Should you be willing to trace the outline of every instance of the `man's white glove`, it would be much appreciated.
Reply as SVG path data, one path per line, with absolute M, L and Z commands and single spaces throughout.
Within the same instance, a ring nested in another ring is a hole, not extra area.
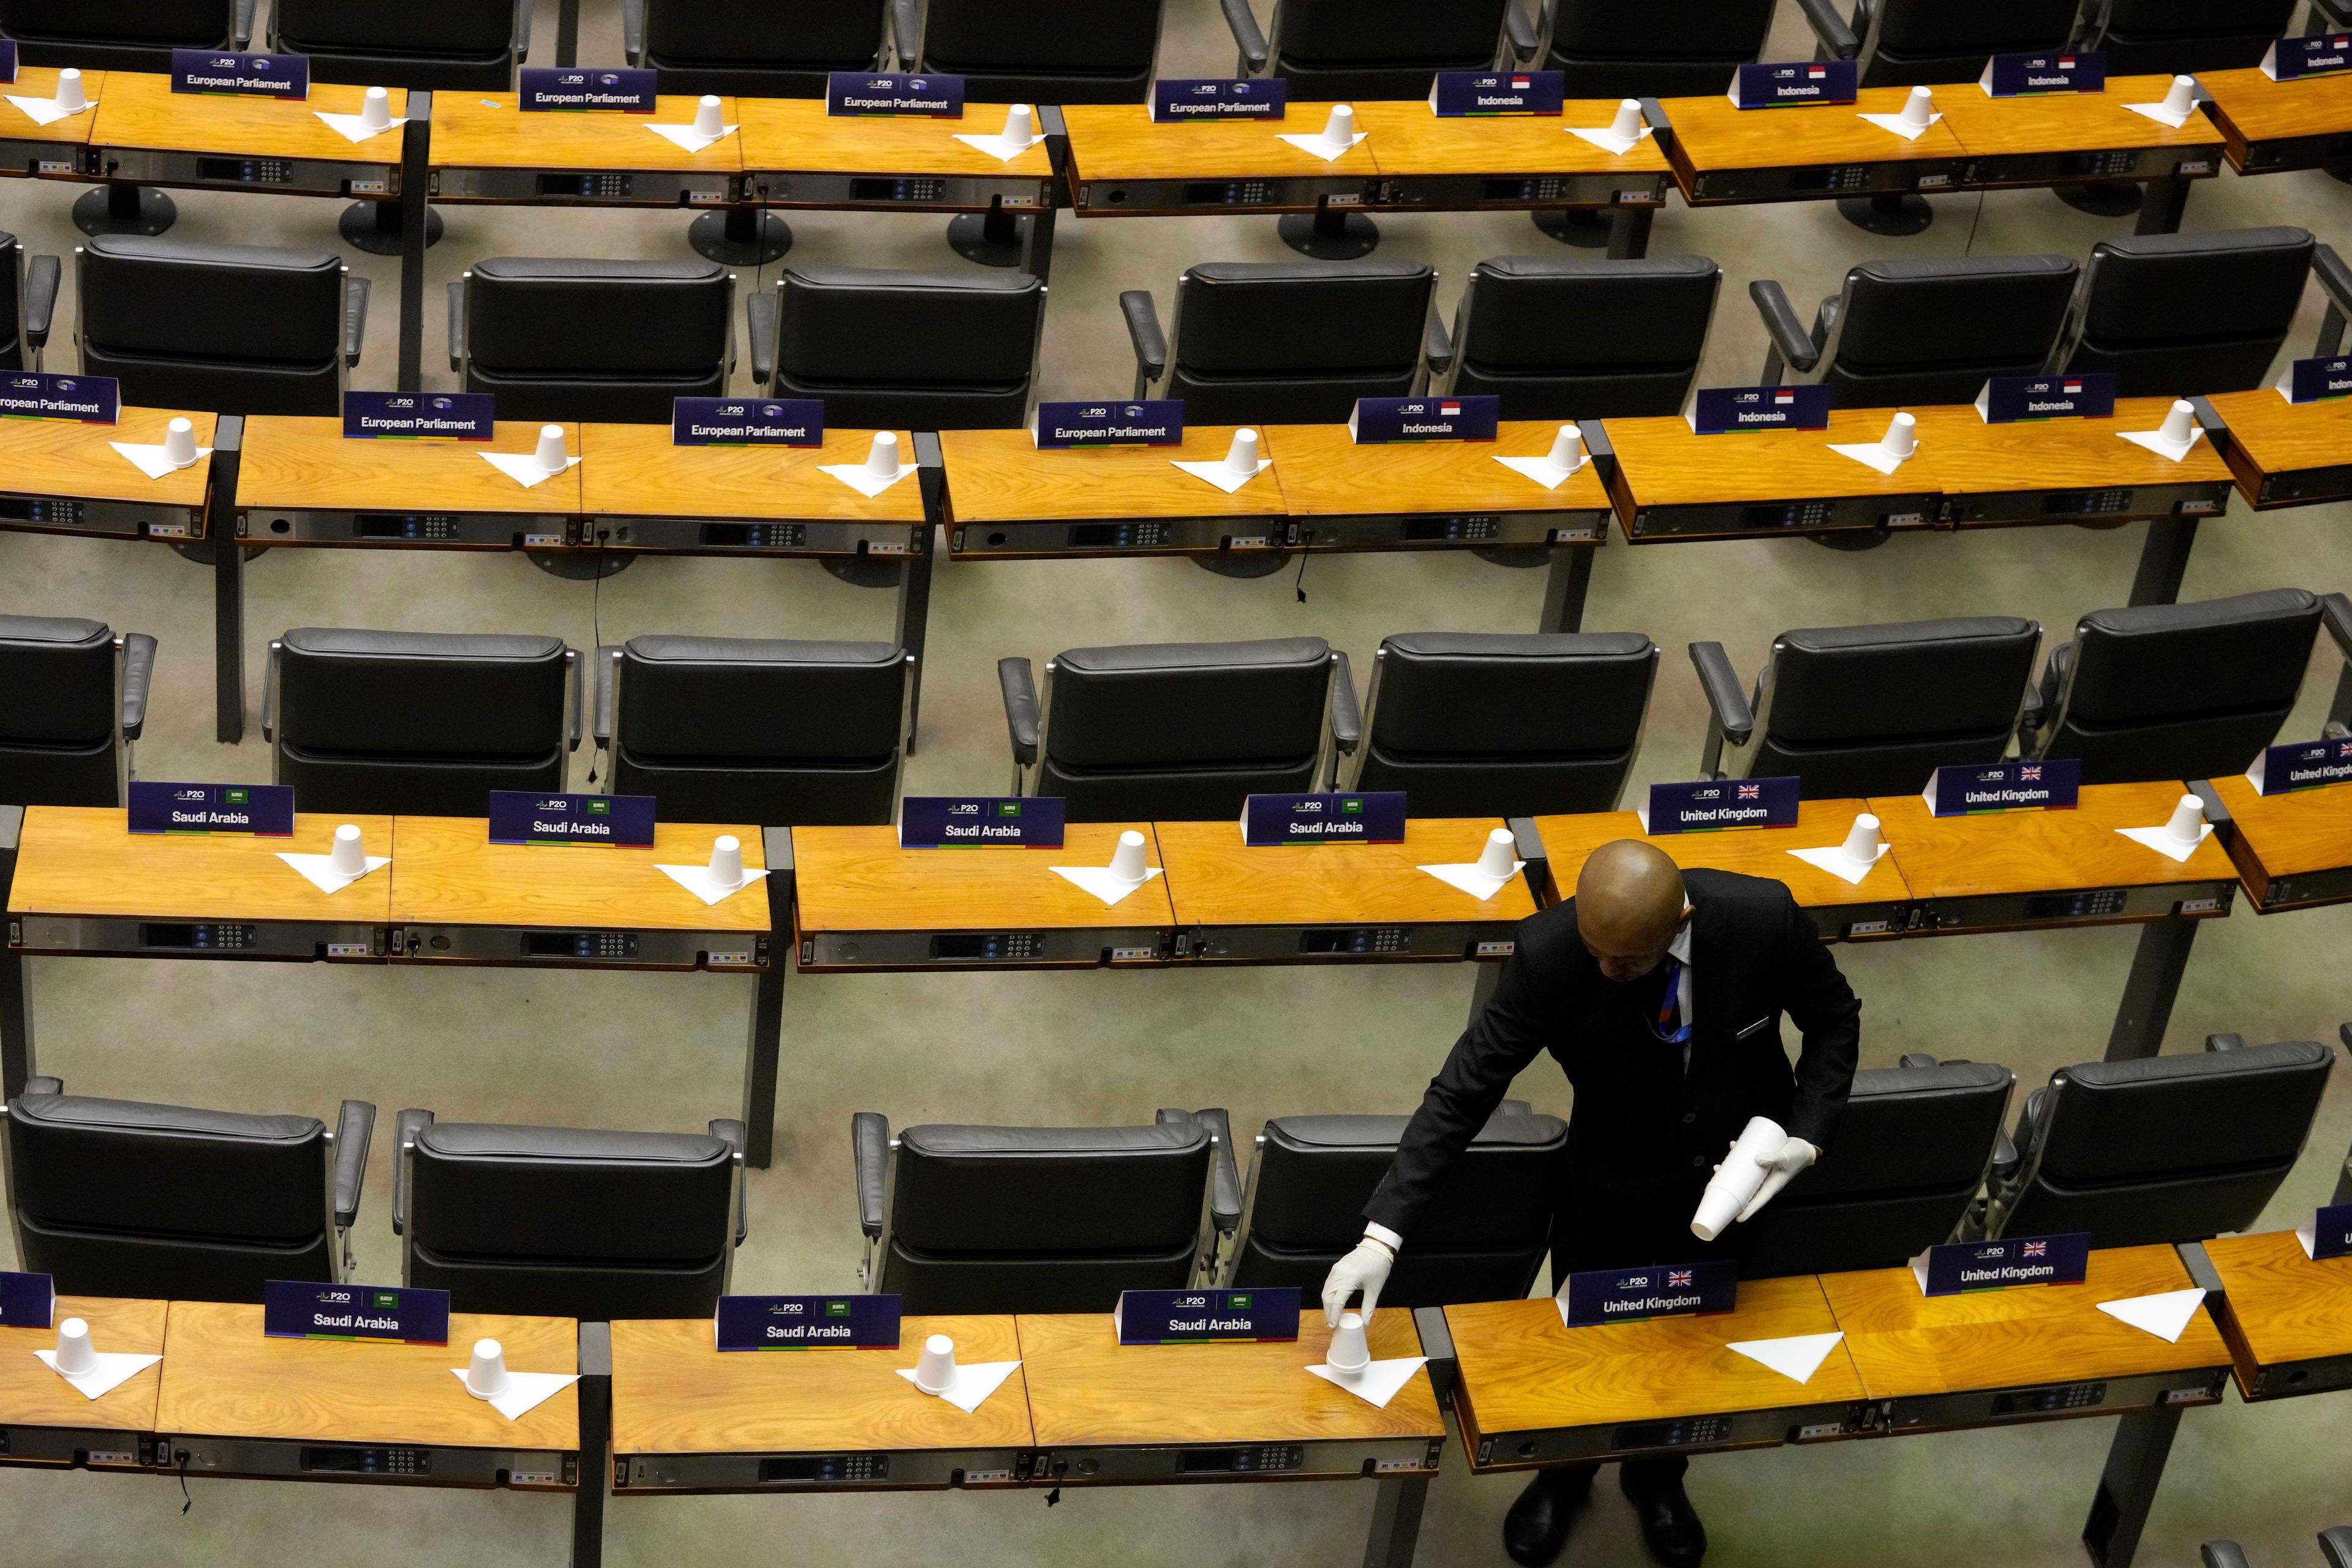
M 1381 1243 L 1367 1236 L 1334 1264 L 1324 1283 L 1321 1297 L 1328 1327 L 1336 1329 L 1349 1297 L 1360 1289 L 1362 1296 L 1361 1314 L 1369 1323 L 1381 1291 L 1386 1286 L 1394 1255 Z
M 1792 1136 L 1786 1138 L 1778 1151 L 1755 1156 L 1756 1163 L 1766 1171 L 1763 1184 L 1756 1194 L 1736 1217 L 1738 1222 L 1749 1221 L 1800 1173 L 1816 1162 L 1821 1152 L 1807 1141 Z

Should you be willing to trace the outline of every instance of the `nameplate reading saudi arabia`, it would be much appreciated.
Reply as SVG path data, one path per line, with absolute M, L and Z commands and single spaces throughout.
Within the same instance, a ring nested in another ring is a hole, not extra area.
M 1130 1289 L 1122 1292 L 1113 1314 L 1119 1344 L 1129 1345 L 1215 1342 L 1286 1342 L 1298 1339 L 1301 1290 L 1296 1286 L 1242 1289 Z
M 1499 416 L 1499 396 L 1487 395 L 1454 397 L 1359 398 L 1348 422 L 1355 444 L 1383 444 L 1435 441 L 1491 441 L 1496 438 Z
M 2105 90 L 2106 57 L 2098 51 L 1997 54 L 1990 58 L 1978 85 L 1991 98 L 2072 93 L 2097 93 Z
M 1401 843 L 1405 836 L 1407 810 L 1405 791 L 1348 794 L 1331 793 L 1305 795 L 1250 794 L 1245 799 L 1241 823 L 1246 847 L 1277 847 L 1338 842 Z
M 1151 119 L 1156 122 L 1171 122 L 1243 120 L 1279 121 L 1286 118 L 1286 83 L 1285 79 L 1156 79 L 1151 85 Z
M 2077 1232 L 2034 1237 L 2015 1237 L 1994 1241 L 1948 1243 L 1931 1247 L 1911 1264 L 1924 1294 L 1931 1297 L 2020 1286 L 2081 1283 L 2085 1278 L 2092 1233 Z
M 824 405 L 821 399 L 780 400 L 698 397 L 673 398 L 673 445 L 677 447 L 777 445 L 797 447 L 821 447 L 824 439 Z
M 488 839 L 494 844 L 582 844 L 646 847 L 653 844 L 656 817 L 655 795 L 566 794 L 494 790 L 489 792 Z
M 2274 39 L 2259 65 L 2263 73 L 2274 80 L 2284 81 L 2308 76 L 2332 74 L 2352 69 L 2352 34 L 2335 33 Z
M 899 828 L 900 848 L 929 848 L 963 847 L 1061 847 L 1064 843 L 1066 801 L 1060 796 L 1011 797 L 908 797 L 902 801 Z
M 1856 101 L 1858 80 L 1857 62 L 1850 60 L 1780 64 L 1762 63 L 1739 66 L 1728 95 L 1735 106 L 1743 110 L 1815 104 L 1849 104 Z
M 342 396 L 342 435 L 346 439 L 446 439 L 488 442 L 494 437 L 494 397 L 488 394 L 346 391 Z
M 2302 404 L 2352 395 L 2352 356 L 2294 359 L 2274 388 L 2292 404 Z
M 197 784 L 134 781 L 129 785 L 128 830 L 135 834 L 201 834 L 290 837 L 294 828 L 295 792 L 291 786 Z
M 715 1321 L 716 1350 L 732 1352 L 812 1348 L 896 1348 L 901 1336 L 901 1297 L 897 1294 L 858 1294 L 843 1296 L 729 1295 L 719 1299 Z
M 222 94 L 298 100 L 307 99 L 310 73 L 308 57 L 298 54 L 273 54 L 174 48 L 171 51 L 170 72 L 171 90 L 175 93 Z
M 1566 1327 L 1595 1326 L 1665 1316 L 1727 1313 L 1735 1310 L 1738 1265 L 1730 1259 L 1717 1260 L 1571 1273 L 1555 1299 Z
M 958 119 L 963 115 L 965 85 L 961 75 L 835 71 L 828 73 L 826 101 L 828 115 L 944 118 Z
M 1933 816 L 1944 816 L 2018 810 L 2069 809 L 2078 806 L 2080 763 L 2070 758 L 2032 763 L 2018 762 L 1945 766 L 1936 770 L 1922 795 Z
M 111 425 L 118 422 L 120 406 L 119 387 L 115 378 L 56 373 L 10 372 L 0 374 L 0 416 L 74 421 Z
M 1436 73 L 1428 103 L 1436 117 L 1514 116 L 1559 116 L 1564 110 L 1564 71 L 1541 69 L 1522 71 L 1454 71 Z
M 379 1341 L 422 1344 L 447 1344 L 449 1337 L 450 1292 L 421 1288 L 324 1284 L 305 1281 L 265 1280 L 264 1325 L 265 1337 Z
M 520 70 L 520 109 L 525 111 L 550 112 L 611 111 L 650 114 L 656 110 L 657 72 L 649 68 L 523 68 Z
M 1645 833 L 1654 835 L 1741 828 L 1793 826 L 1798 821 L 1801 780 L 1794 776 L 1652 784 L 1647 803 L 1636 810 Z
M 2032 422 L 2068 417 L 2102 418 L 2113 416 L 2116 378 L 2108 372 L 2049 376 L 2005 376 L 1990 378 L 1981 389 L 1974 405 L 1986 424 Z
M 2268 746 L 2244 775 L 2260 795 L 2267 796 L 2352 782 L 2352 737 Z
M 0 1272 L 0 1327 L 45 1329 L 51 1326 L 54 1300 L 53 1277 L 46 1273 Z
M 1031 432 L 1037 448 L 1153 445 L 1181 445 L 1183 437 L 1183 402 L 1180 399 L 1118 403 L 1045 402 L 1038 405 Z
M 1825 429 L 1829 422 L 1831 390 L 1827 385 L 1813 384 L 1792 386 L 1702 388 L 1696 392 L 1687 419 L 1696 434 L 1703 436 L 1765 429 Z

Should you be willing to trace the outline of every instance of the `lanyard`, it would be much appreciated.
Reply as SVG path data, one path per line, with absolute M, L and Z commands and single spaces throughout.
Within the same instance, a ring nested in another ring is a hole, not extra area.
M 1654 1036 L 1664 1043 L 1683 1044 L 1690 1039 L 1691 1028 L 1687 1019 L 1673 1027 L 1678 1008 L 1683 964 L 1669 954 L 1666 963 L 1664 990 L 1656 1020 L 1650 1027 Z

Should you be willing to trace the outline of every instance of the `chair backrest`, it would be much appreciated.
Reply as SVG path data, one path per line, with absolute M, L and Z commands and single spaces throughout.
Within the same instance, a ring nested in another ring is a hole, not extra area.
M 1209 263 L 1190 267 L 1180 282 L 1166 397 L 1184 399 L 1188 419 L 1200 424 L 1329 423 L 1346 420 L 1359 396 L 1409 395 L 1414 388 L 1435 272 L 1423 262 L 1361 260 L 1353 262 Z
M 26 346 L 23 338 L 23 316 L 26 259 L 21 244 L 15 235 L 0 231 L 0 370 L 24 369 Z
M 731 282 L 718 263 L 495 258 L 474 264 L 465 292 L 467 388 L 496 395 L 500 418 L 667 423 L 674 397 L 723 395 L 730 336 Z
M 2095 46 L 2107 56 L 2109 74 L 2190 74 L 2205 70 L 2257 67 L 2272 40 L 2288 31 L 2298 0 L 2105 0 L 2107 9 L 2105 25 Z M 2315 11 L 2308 26 L 2316 32 L 2326 16 Z
M 2038 622 L 2012 616 L 1975 616 L 1865 626 L 1793 630 L 1780 635 L 1759 688 L 1758 732 L 1746 770 L 1748 776 L 1799 776 L 1807 798 L 1848 798 L 1916 793 L 1937 767 L 2000 760 L 2015 727 L 2042 636 Z
M 924 68 L 965 76 L 967 98 L 973 101 L 1028 101 L 1048 103 L 1139 101 L 1145 96 L 1160 26 L 1160 0 L 927 0 L 922 34 Z
M 899 1132 L 890 1206 L 890 1241 L 879 1289 L 903 1294 L 907 1311 L 926 1313 L 1108 1312 L 1123 1289 L 1177 1289 L 1191 1280 L 1213 1150 L 1208 1126 L 1187 1118 L 1147 1126 L 1051 1129 L 921 1124 Z
M 313 80 L 441 90 L 503 90 L 510 86 L 515 64 L 515 0 L 276 0 L 271 23 L 278 48 L 309 56 Z
M 1272 21 L 1273 74 L 1286 78 L 1294 102 L 1344 99 L 1419 99 L 1426 96 L 1432 73 L 1441 69 L 1482 69 L 1495 63 L 1501 37 L 1503 0 L 1280 0 Z
M 802 97 L 823 96 L 830 70 L 874 69 L 882 51 L 887 0 L 769 0 L 748 7 L 738 0 L 647 0 L 646 64 L 658 70 L 663 91 Z
M 509 634 L 463 635 L 298 627 L 280 637 L 275 665 L 277 775 L 310 810 L 479 816 L 492 789 L 553 790 L 562 787 L 567 696 L 573 684 L 569 650 L 560 638 Z
M 2054 255 L 1865 262 L 1846 275 L 1821 376 L 1841 407 L 1878 407 L 1905 404 L 1971 402 L 1990 376 L 2037 374 L 2044 369 L 2060 338 L 2080 269 L 2071 258 Z
M 1957 6 L 1947 0 L 1877 0 L 1876 43 L 1863 68 L 1863 86 L 1975 82 L 1990 54 L 2059 48 L 2068 43 L 2080 0 L 1976 0 Z
M 1671 415 L 1681 407 L 1704 351 L 1720 280 L 1720 268 L 1704 256 L 1667 256 L 1629 260 L 1512 257 L 1487 258 L 1474 268 L 1454 326 L 1458 366 L 1450 389 L 1458 394 L 1499 395 L 1502 416 L 1509 419 L 1603 418 Z
M 621 649 L 614 737 L 614 791 L 655 795 L 664 820 L 802 826 L 887 823 L 898 769 L 909 658 L 895 644 L 771 640 L 657 636 L 633 638 Z
M 101 235 L 84 240 L 77 258 L 81 367 L 85 374 L 118 377 L 125 404 L 243 414 L 332 414 L 340 408 L 344 319 L 342 264 L 331 252 L 198 243 L 170 237 Z
M 117 737 L 120 721 L 118 660 L 113 632 L 103 624 L 87 619 L 0 616 L 0 805 L 118 805 Z
M 1742 1273 L 1753 1279 L 1892 1267 L 1953 1236 L 1990 1165 L 2015 1078 L 2000 1065 L 1958 1061 L 1859 1070 L 1833 1143 L 1757 1218 L 1743 1243 Z
M 1554 0 L 1550 51 L 1545 65 L 1563 71 L 1565 94 L 1570 98 L 1675 97 L 1726 91 L 1738 64 L 1754 61 L 1760 54 L 1774 15 L 1775 0 L 1713 0 L 1699 5 L 1628 5 L 1618 0 Z
M 790 266 L 781 279 L 776 394 L 824 399 L 828 421 L 843 427 L 927 430 L 1015 427 L 1024 420 L 1046 291 L 1043 281 L 1026 273 L 934 273 L 835 267 Z
M 2291 1041 L 2231 1050 L 2092 1063 L 2060 1068 L 2031 1100 L 2017 1141 L 2023 1162 L 2013 1188 L 2003 1193 L 1999 1231 L 2013 1237 L 2088 1230 L 2101 1247 L 2198 1240 L 2249 1226 L 2294 1163 L 2317 1110 L 2333 1060 L 2332 1049 L 2316 1042 Z
M 236 0 L 89 0 L 88 4 L 58 5 L 56 0 L 0 0 L 0 32 L 18 41 L 20 63 L 40 66 L 73 66 L 86 69 L 118 69 L 159 72 L 168 68 L 171 49 L 177 47 L 222 47 L 229 42 Z
M 404 1155 L 408 1285 L 449 1289 L 461 1310 L 568 1316 L 595 1321 L 620 1318 L 709 1316 L 723 1290 L 731 1250 L 737 1163 L 728 1141 L 713 1135 L 433 1122 L 421 1129 Z
M 54 1275 L 58 1291 L 79 1295 L 258 1301 L 266 1279 L 330 1280 L 328 1131 L 320 1120 L 298 1115 L 256 1115 L 30 1091 L 16 1097 L 6 1110 L 9 1180 L 21 1268 Z
M 2082 293 L 2078 334 L 2067 369 L 2115 373 L 2121 395 L 2186 396 L 2261 386 L 2296 313 L 2314 252 L 2314 237 L 2304 228 L 2280 226 L 2103 240 L 2094 247 Z
M 2294 702 L 2321 620 L 2321 605 L 2307 591 L 2287 587 L 2207 602 L 2099 610 L 2082 618 L 2070 649 L 2054 731 L 2039 749 L 2045 757 L 2079 759 L 2084 783 L 2200 779 L 2242 772 L 2274 737 Z
M 1045 730 L 1034 794 L 1064 796 L 1069 821 L 1237 819 L 1248 793 L 1311 789 L 1319 764 L 1333 654 L 1320 637 L 1295 637 L 1218 644 L 1165 644 L 1071 649 L 1057 656 L 1048 674 Z
M 1378 651 L 1355 789 L 1407 791 L 1416 814 L 1433 816 L 1509 816 L 1613 810 L 1638 743 L 1659 654 L 1650 638 L 1639 633 L 1531 634 L 1419 633 L 1387 637 Z

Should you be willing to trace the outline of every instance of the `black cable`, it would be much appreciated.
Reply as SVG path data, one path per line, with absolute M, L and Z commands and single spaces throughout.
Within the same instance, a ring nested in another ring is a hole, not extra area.
M 1302 532 L 1300 542 L 1300 556 L 1297 574 L 1294 583 L 1296 601 L 1301 605 L 1307 602 L 1303 587 L 1303 578 L 1313 534 L 1311 529 Z
M 601 632 L 601 591 L 604 574 L 603 567 L 605 548 L 606 530 L 599 528 L 595 535 L 594 551 L 592 559 L 594 574 L 592 588 L 592 663 L 585 698 L 591 710 L 592 763 L 585 783 L 593 786 L 597 783 L 597 758 L 603 749 L 601 742 L 594 737 L 593 717 L 595 701 L 596 680 L 601 675 L 601 652 L 603 646 Z
M 179 1481 L 184 1497 L 184 1501 L 181 1515 L 185 1516 L 192 1509 L 193 1500 L 187 1486 L 187 1467 L 189 1460 L 189 1451 L 183 1447 L 175 1450 L 174 1457 L 176 1461 Z

